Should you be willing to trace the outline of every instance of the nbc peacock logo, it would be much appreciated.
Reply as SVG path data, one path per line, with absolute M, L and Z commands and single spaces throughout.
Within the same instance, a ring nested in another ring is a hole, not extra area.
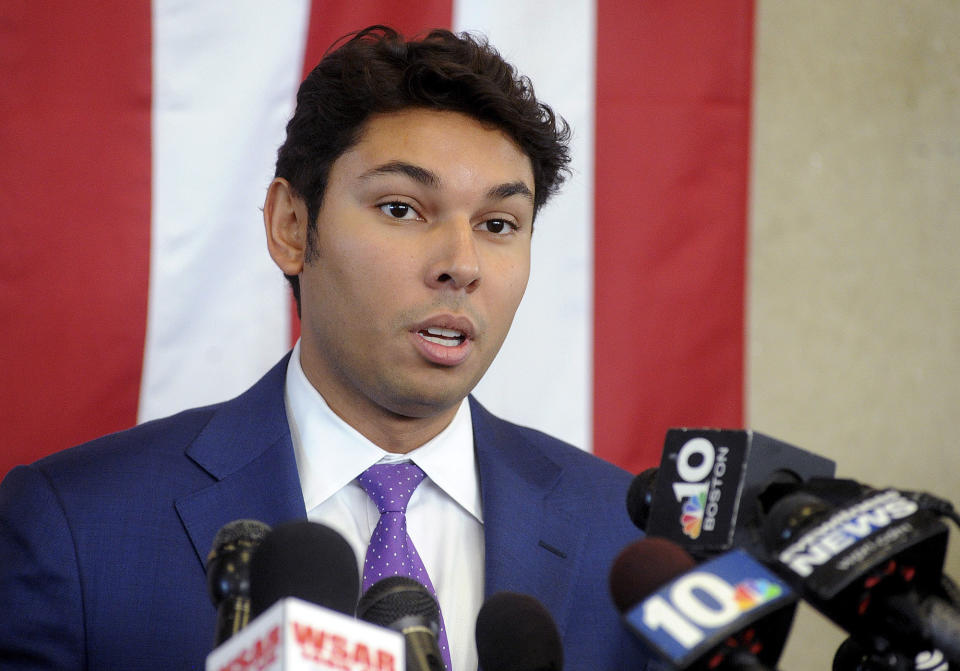
M 707 493 L 704 491 L 697 495 L 686 498 L 683 503 L 681 510 L 681 516 L 680 520 L 683 533 L 691 539 L 698 539 L 701 533 Z
M 747 611 L 780 596 L 783 592 L 781 586 L 769 580 L 762 578 L 744 580 L 734 586 L 734 600 L 741 611 Z

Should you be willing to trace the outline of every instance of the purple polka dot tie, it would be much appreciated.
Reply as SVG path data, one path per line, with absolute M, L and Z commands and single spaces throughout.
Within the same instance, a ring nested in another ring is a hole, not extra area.
M 436 592 L 419 555 L 408 533 L 405 514 L 407 505 L 412 494 L 425 477 L 425 473 L 412 462 L 390 464 L 378 464 L 369 468 L 358 477 L 358 482 L 376 505 L 381 515 L 371 537 L 364 562 L 362 588 L 365 593 L 374 583 L 384 578 L 398 575 L 412 578 L 423 584 L 436 599 Z M 438 641 L 445 667 L 451 669 L 450 656 L 443 618 L 441 613 Z

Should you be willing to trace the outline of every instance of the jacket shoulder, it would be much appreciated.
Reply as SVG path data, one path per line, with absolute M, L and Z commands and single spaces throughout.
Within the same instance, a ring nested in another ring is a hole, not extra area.
M 569 470 L 580 479 L 588 481 L 619 485 L 628 487 L 633 475 L 616 465 L 558 438 L 539 430 L 517 424 L 493 415 L 471 396 L 471 410 L 481 433 L 487 434 L 487 438 L 499 445 L 512 444 L 517 445 L 526 444 L 564 470 Z
M 274 432 L 285 427 L 286 417 L 283 408 L 283 386 L 288 354 L 255 384 L 235 398 L 211 405 L 189 409 L 167 417 L 149 421 L 129 429 L 109 434 L 43 458 L 32 465 L 53 480 L 73 476 L 88 482 L 115 473 L 129 477 L 145 469 L 157 469 L 158 473 L 188 461 L 185 457 L 188 448 L 203 434 L 216 434 L 215 442 L 230 445 L 236 443 L 235 434 L 242 433 L 246 438 L 255 439 L 257 431 Z
M 75 477 L 89 482 L 91 477 L 95 480 L 122 471 L 129 476 L 140 470 L 136 465 L 141 464 L 143 469 L 153 469 L 183 459 L 186 448 L 205 427 L 219 406 L 210 406 L 185 411 L 169 417 L 150 421 L 132 428 L 106 435 L 82 444 L 54 453 L 35 462 L 31 467 L 55 482 L 67 477 Z

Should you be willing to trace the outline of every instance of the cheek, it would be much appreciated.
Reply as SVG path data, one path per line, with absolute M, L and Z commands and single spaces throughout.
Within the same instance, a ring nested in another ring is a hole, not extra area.
M 513 255 L 505 259 L 506 265 L 504 269 L 504 276 L 510 278 L 510 285 L 518 295 L 518 301 L 525 291 L 528 281 L 530 273 L 530 257 L 529 246 L 526 249 Z
M 514 303 L 515 307 L 521 302 L 526 289 L 529 276 L 529 267 L 517 269 L 515 273 L 511 276 L 511 280 L 508 287 L 508 291 Z
M 502 317 L 510 322 L 524 295 L 530 273 L 529 258 L 517 260 L 513 259 L 501 265 L 490 277 L 491 281 L 496 284 L 497 307 L 503 311 Z
M 404 263 L 402 255 L 395 253 L 389 245 L 378 244 L 358 236 L 343 236 L 340 240 L 327 242 L 316 263 L 322 268 L 321 272 L 334 284 L 337 290 L 357 298 L 367 295 L 375 295 L 386 287 L 395 286 Z

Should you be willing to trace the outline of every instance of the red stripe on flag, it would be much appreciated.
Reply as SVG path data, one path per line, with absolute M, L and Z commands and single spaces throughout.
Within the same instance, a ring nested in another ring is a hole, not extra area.
M 635 472 L 657 463 L 667 427 L 684 425 L 739 426 L 743 420 L 745 262 L 753 9 L 752 1 L 695 3 L 598 1 L 595 209 L 594 452 Z
M 0 247 L 0 307 L 3 357 L 0 420 L 4 437 L 0 473 L 66 446 L 136 423 L 146 316 L 150 226 L 150 180 L 151 28 L 149 3 L 79 3 L 7 1 L 0 24 L 0 76 L 4 88 L 0 110 L 0 181 L 4 205 L 3 243 Z
M 313 69 L 331 45 L 347 34 L 375 24 L 389 25 L 408 37 L 415 36 L 434 28 L 450 28 L 452 21 L 452 0 L 426 0 L 412 4 L 406 0 L 356 0 L 347 4 L 336 0 L 312 0 L 304 61 L 303 78 Z M 295 306 L 291 303 L 291 343 L 299 337 L 300 325 Z

